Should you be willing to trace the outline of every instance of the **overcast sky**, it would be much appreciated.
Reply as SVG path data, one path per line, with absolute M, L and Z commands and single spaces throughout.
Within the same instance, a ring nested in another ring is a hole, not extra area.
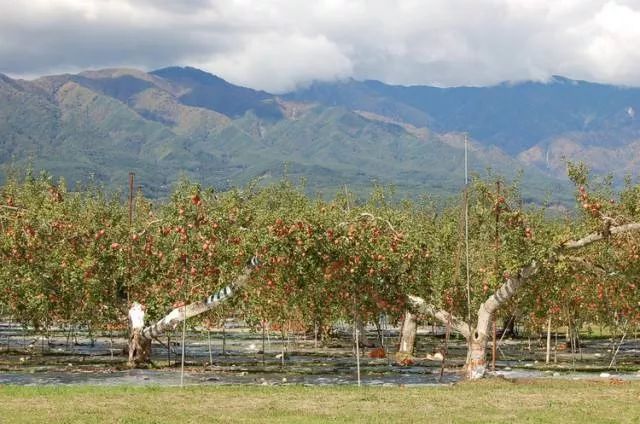
M 201 68 L 235 83 L 274 92 L 286 91 L 314 80 L 330 80 L 342 78 L 373 79 L 396 84 L 463 85 L 484 85 L 529 79 L 544 80 L 555 74 L 577 79 L 640 86 L 640 0 L 320 0 L 0 0 L 0 72 L 23 77 L 107 67 L 132 67 L 148 70 L 171 65 L 188 65 Z

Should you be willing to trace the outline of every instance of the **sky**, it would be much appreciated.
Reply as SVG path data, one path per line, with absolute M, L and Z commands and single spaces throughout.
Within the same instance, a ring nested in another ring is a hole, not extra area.
M 129 67 L 147 70 L 176 65 L 197 67 L 217 75 L 233 83 L 277 93 L 289 91 L 313 82 L 352 78 L 360 80 L 374 79 L 393 84 L 451 86 L 469 85 L 476 86 L 491 85 L 506 81 L 547 80 L 553 75 L 606 83 L 640 86 L 640 0 L 253 0 L 0 0 L 0 71 L 13 77 L 31 78 L 42 75 L 112 67 Z

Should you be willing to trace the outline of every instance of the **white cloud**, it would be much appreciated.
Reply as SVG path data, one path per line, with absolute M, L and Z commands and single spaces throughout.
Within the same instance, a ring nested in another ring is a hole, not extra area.
M 31 75 L 63 70 L 79 70 L 89 67 L 136 66 L 148 69 L 177 64 L 200 66 L 233 82 L 273 91 L 287 90 L 315 79 L 330 79 L 350 76 L 360 79 L 368 78 L 403 84 L 482 85 L 508 80 L 545 79 L 554 74 L 604 82 L 640 85 L 640 26 L 640 4 L 632 0 L 353 0 L 349 1 L 325 0 L 306 2 L 295 0 L 189 0 L 180 2 L 165 0 L 36 0 L 25 2 L 0 0 L 0 71 L 15 75 Z
M 196 66 L 206 69 L 214 70 L 221 76 L 243 85 L 267 88 L 275 92 L 281 92 L 295 89 L 299 84 L 308 82 L 310 74 L 316 80 L 332 80 L 350 76 L 353 72 L 351 62 L 336 45 L 321 35 L 311 37 L 300 34 L 281 34 L 274 32 L 265 34 L 260 37 L 249 37 L 244 44 L 232 52 L 213 56 L 210 61 L 196 64 Z
M 637 47 L 640 40 L 640 11 L 633 10 L 630 6 L 609 1 L 593 18 L 591 31 L 593 35 L 585 50 L 586 58 L 590 61 L 595 72 L 607 79 L 611 79 L 630 84 L 638 84 L 638 64 L 640 60 L 640 52 Z

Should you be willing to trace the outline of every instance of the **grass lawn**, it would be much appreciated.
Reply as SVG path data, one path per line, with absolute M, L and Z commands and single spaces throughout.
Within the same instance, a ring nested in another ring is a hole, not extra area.
M 640 382 L 580 381 L 519 381 L 487 380 L 473 383 L 461 383 L 454 386 L 431 388 L 375 387 L 359 388 L 355 387 L 251 386 L 199 386 L 182 389 L 169 387 L 26 387 L 8 386 L 0 387 L 0 423 L 64 423 L 68 422 L 89 423 L 159 423 L 246 422 L 250 423 L 327 422 L 407 422 L 464 423 L 473 422 L 590 423 L 640 423 Z

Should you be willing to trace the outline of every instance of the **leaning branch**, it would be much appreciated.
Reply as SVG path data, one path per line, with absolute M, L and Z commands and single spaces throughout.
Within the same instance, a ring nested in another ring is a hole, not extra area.
M 360 213 L 360 217 L 365 218 L 363 217 L 369 218 L 374 220 L 378 220 L 382 221 L 387 224 L 393 233 L 397 235 L 398 233 L 394 227 L 389 220 L 384 219 L 367 212 Z
M 469 325 L 459 318 L 443 310 L 439 309 L 432 305 L 426 303 L 424 299 L 418 296 L 408 295 L 408 299 L 410 303 L 416 310 L 418 312 L 422 314 L 431 316 L 437 319 L 442 323 L 446 325 L 451 325 L 451 327 L 466 338 L 468 338 L 470 334 L 470 330 Z
M 520 288 L 532 277 L 540 271 L 541 265 L 534 259 L 531 263 L 520 269 L 516 275 L 507 279 L 479 308 L 477 329 L 480 336 L 485 336 L 488 334 L 491 318 L 497 309 L 513 297 Z M 559 246 L 550 256 L 548 263 L 556 262 L 561 257 L 560 252 L 566 250 L 579 249 L 598 241 L 603 240 L 611 236 L 636 231 L 640 231 L 640 223 L 631 223 L 617 226 L 605 225 L 605 231 L 593 233 L 577 240 L 566 241 Z
M 537 261 L 533 260 L 530 264 L 522 268 L 515 276 L 511 276 L 484 302 L 480 306 L 478 314 L 478 320 L 477 329 L 479 337 L 484 337 L 488 336 L 492 316 L 499 307 L 511 299 L 516 293 L 526 282 L 541 269 Z
M 240 289 L 246 285 L 252 272 L 258 264 L 257 259 L 253 258 L 250 263 L 244 269 L 240 276 L 235 279 L 232 283 L 201 301 L 173 309 L 171 312 L 154 324 L 146 327 L 141 331 L 141 336 L 147 339 L 152 339 L 158 337 L 167 331 L 175 329 L 177 325 L 185 320 L 213 309 L 235 295 Z

